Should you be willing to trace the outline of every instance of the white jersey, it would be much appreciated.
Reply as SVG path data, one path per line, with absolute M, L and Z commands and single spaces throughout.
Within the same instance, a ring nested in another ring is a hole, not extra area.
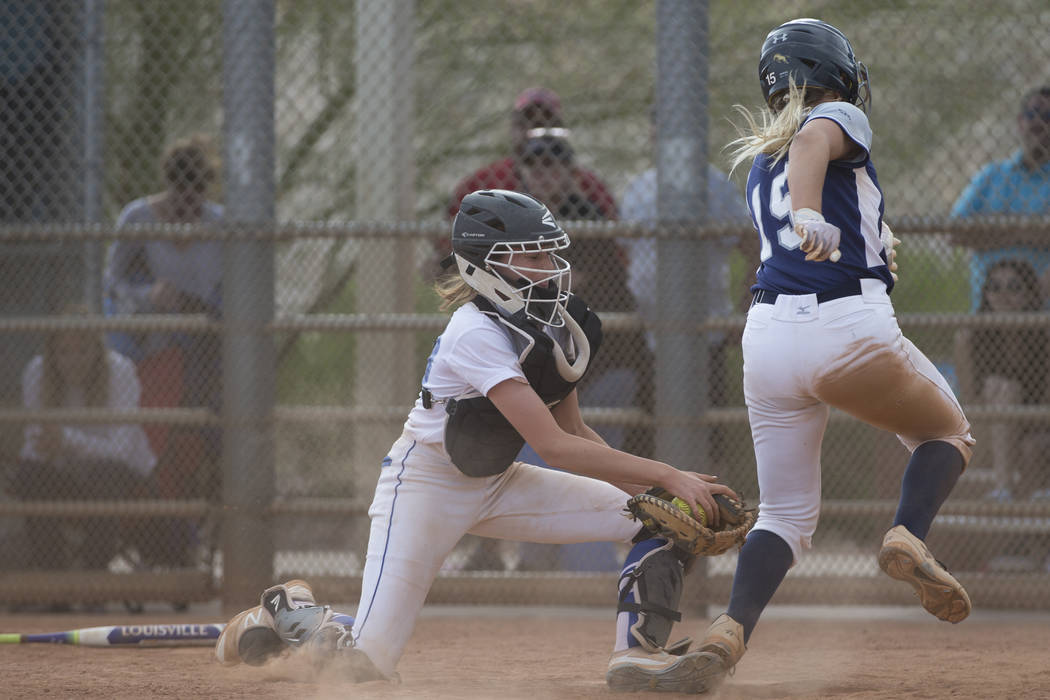
M 141 425 L 130 423 L 94 424 L 62 426 L 63 436 L 72 453 L 83 459 L 103 459 L 121 462 L 141 476 L 148 476 L 155 467 L 157 460 L 151 449 L 146 435 Z M 108 400 L 107 409 L 138 410 L 141 390 L 134 363 L 115 351 L 108 351 L 106 357 L 109 371 Z M 43 356 L 36 356 L 26 366 L 22 377 L 23 406 L 29 410 L 40 410 L 44 409 L 43 392 Z M 20 456 L 26 460 L 45 461 L 37 444 L 44 428 L 38 423 L 29 423 L 24 430 L 24 441 Z M 82 392 L 70 392 L 64 399 L 63 408 L 85 408 L 86 402 Z M 59 458 L 62 465 L 70 460 L 66 458 Z
M 484 396 L 496 385 L 509 379 L 527 383 L 509 333 L 503 326 L 484 314 L 471 302 L 456 310 L 442 334 L 436 340 L 424 373 L 422 386 L 430 391 L 436 401 L 429 409 L 423 407 L 422 398 L 418 398 L 404 426 L 405 435 L 420 442 L 442 442 L 445 422 L 445 399 Z

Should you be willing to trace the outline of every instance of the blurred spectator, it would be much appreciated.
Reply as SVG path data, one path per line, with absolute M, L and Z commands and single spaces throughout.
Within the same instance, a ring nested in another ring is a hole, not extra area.
M 993 215 L 1050 215 L 1050 84 L 1029 91 L 1022 100 L 1017 120 L 1021 148 L 1006 160 L 985 165 L 973 178 L 952 208 L 952 215 L 958 217 L 975 217 Z M 971 307 L 976 310 L 980 303 L 983 281 L 990 266 L 998 260 L 1009 257 L 1030 260 L 1045 289 L 1050 275 L 1050 240 L 1034 242 L 1029 239 L 1001 235 L 978 244 L 968 240 L 967 245 L 975 249 L 971 262 Z M 1050 298 L 1044 293 L 1044 308 Z
M 110 248 L 104 279 L 104 308 L 107 314 L 204 314 L 217 319 L 222 313 L 223 243 L 212 240 L 140 240 L 120 239 Z M 135 360 L 143 390 L 143 407 L 206 407 L 218 412 L 221 408 L 221 339 L 217 334 L 177 332 L 109 335 L 111 345 Z M 206 197 L 216 172 L 206 142 L 198 136 L 172 143 L 160 161 L 165 190 L 135 200 L 125 206 L 116 223 L 118 229 L 140 224 L 205 224 L 221 222 L 224 208 Z M 218 429 L 148 424 L 145 431 L 159 460 L 154 487 L 157 495 L 163 498 L 213 496 L 217 491 L 217 467 L 222 443 Z M 177 561 L 159 561 L 155 563 L 179 563 L 194 534 L 172 523 L 161 527 L 175 532 L 176 541 L 150 549 L 162 557 L 164 551 L 178 557 Z
M 157 461 L 140 426 L 132 423 L 90 423 L 82 425 L 32 422 L 24 428 L 24 442 L 11 488 L 16 497 L 29 500 L 120 499 L 141 496 Z M 133 410 L 139 407 L 140 387 L 132 361 L 106 347 L 101 333 L 69 330 L 52 333 L 46 339 L 43 354 L 31 359 L 22 376 L 23 406 L 28 410 L 89 408 Z M 119 517 L 69 518 L 31 517 L 26 520 L 30 566 L 42 568 L 74 568 L 105 569 L 118 550 Z M 75 306 L 63 310 L 66 315 L 88 314 L 87 307 Z
M 545 203 L 559 219 L 617 219 L 617 211 L 615 201 L 609 190 L 596 174 L 578 164 L 569 139 L 571 133 L 565 126 L 560 98 L 554 91 L 540 86 L 525 90 L 516 97 L 511 115 L 510 134 L 511 155 L 486 165 L 461 181 L 454 190 L 448 209 L 449 219 L 454 218 L 463 197 L 476 190 L 498 188 L 528 193 Z
M 628 252 L 628 287 L 637 300 L 640 311 L 647 318 L 654 318 L 657 310 L 657 244 L 655 238 L 623 238 L 620 243 Z M 727 315 L 732 312 L 734 295 L 729 288 L 729 252 L 741 245 L 740 236 L 733 235 L 719 239 L 710 246 L 706 269 L 709 282 L 706 290 L 696 290 L 707 294 L 710 311 L 715 315 Z M 749 215 L 741 192 L 717 167 L 709 164 L 707 179 L 708 203 L 707 221 L 713 225 L 738 224 L 745 227 L 749 222 Z M 630 180 L 623 194 L 621 218 L 625 221 L 655 226 L 658 222 L 657 201 L 657 170 L 650 168 Z
M 704 267 L 706 284 L 686 291 L 705 303 L 711 315 L 726 316 L 732 313 L 734 295 L 730 289 L 730 253 L 733 249 L 753 243 L 751 235 L 744 241 L 740 236 L 732 235 L 704 243 L 707 254 Z M 657 273 L 657 241 L 653 238 L 623 238 L 619 242 L 628 252 L 628 286 L 637 302 L 640 315 L 645 319 L 654 319 L 658 316 Z M 707 221 L 711 224 L 739 224 L 743 227 L 749 225 L 749 216 L 741 191 L 717 168 L 709 163 L 707 177 Z M 625 189 L 622 202 L 622 217 L 624 221 L 653 226 L 659 224 L 657 169 L 650 168 L 632 178 Z M 708 335 L 709 358 L 709 400 L 713 406 L 725 406 L 728 401 L 728 375 L 726 359 L 726 333 L 712 333 Z M 723 459 L 725 448 L 716 429 L 712 434 L 712 459 Z M 650 349 L 655 349 L 655 336 L 649 332 L 646 336 Z M 651 123 L 655 132 L 656 119 L 654 114 Z
M 975 399 L 984 404 L 1001 407 L 1043 403 L 1046 395 L 1048 338 L 1045 328 L 1013 327 L 981 328 L 973 331 L 971 344 L 972 388 Z M 989 431 L 996 488 L 989 496 L 998 500 L 1010 500 L 1014 493 L 1030 494 L 1047 486 L 1042 456 L 1031 448 L 1044 441 L 1046 428 L 1004 421 L 993 423 Z M 1025 260 L 1005 259 L 996 262 L 988 269 L 978 313 L 1003 313 L 1040 310 L 1044 301 L 1033 266 Z

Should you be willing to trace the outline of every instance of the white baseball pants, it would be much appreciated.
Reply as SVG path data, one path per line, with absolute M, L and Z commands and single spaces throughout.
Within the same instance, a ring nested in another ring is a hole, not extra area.
M 862 294 L 817 304 L 815 295 L 780 295 L 773 304 L 756 304 L 751 307 L 742 340 L 744 363 L 744 390 L 755 450 L 760 492 L 760 509 L 755 528 L 775 532 L 789 544 L 797 561 L 802 549 L 810 547 L 820 510 L 820 450 L 831 405 L 876 427 L 895 432 L 910 452 L 924 442 L 938 440 L 953 444 L 968 462 L 974 444 L 969 425 L 948 383 L 931 362 L 901 332 L 883 282 L 862 279 Z
M 391 675 L 412 632 L 428 591 L 445 558 L 464 534 L 541 543 L 570 543 L 600 541 L 629 542 L 641 525 L 622 515 L 628 495 L 612 485 L 586 477 L 517 462 L 501 475 L 481 478 L 465 477 L 449 460 L 441 444 L 419 443 L 403 436 L 396 441 L 383 465 L 370 510 L 371 526 L 361 597 L 354 626 L 355 642 L 384 674 Z M 610 604 L 615 593 L 610 589 Z

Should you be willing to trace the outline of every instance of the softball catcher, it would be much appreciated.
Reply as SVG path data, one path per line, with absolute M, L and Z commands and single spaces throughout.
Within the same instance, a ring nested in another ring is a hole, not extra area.
M 751 132 L 732 143 L 736 165 L 753 159 L 747 183 L 746 198 L 761 244 L 761 261 L 743 336 L 744 390 L 755 450 L 760 491 L 759 516 L 739 555 L 728 610 L 710 625 L 699 648 L 713 659 L 693 690 L 698 693 L 716 686 L 740 660 L 757 621 L 789 569 L 810 546 L 820 509 L 820 448 L 831 405 L 875 426 L 895 433 L 912 454 L 902 481 L 899 507 L 877 557 L 883 572 L 912 586 L 924 608 L 939 619 L 955 623 L 967 618 L 972 606 L 964 588 L 929 551 L 924 542 L 934 518 L 968 462 L 974 442 L 966 418 L 948 384 L 931 363 L 899 330 L 889 296 L 896 280 L 893 245 L 897 242 L 883 220 L 884 200 L 870 156 L 872 135 L 865 110 L 870 100 L 867 68 L 856 59 L 850 42 L 837 28 L 813 18 L 787 22 L 768 33 L 759 56 L 759 81 L 766 104 L 759 118 L 739 106 Z
M 624 506 L 629 496 L 657 486 L 710 515 L 711 527 L 724 527 L 714 497 L 737 495 L 714 478 L 609 448 L 581 418 L 576 389 L 601 346 L 601 322 L 584 301 L 571 293 L 570 265 L 561 255 L 570 240 L 544 205 L 527 195 L 500 190 L 481 190 L 465 196 L 452 226 L 452 256 L 445 262 L 457 272 L 438 282 L 437 291 L 447 306 L 459 305 L 435 344 L 422 376 L 422 388 L 400 436 L 382 462 L 370 514 L 371 529 L 358 610 L 352 618 L 316 604 L 308 585 L 296 580 L 265 591 L 258 607 L 240 613 L 226 628 L 216 650 L 219 661 L 261 663 L 290 647 L 306 650 L 324 666 L 335 665 L 347 680 L 391 679 L 429 589 L 446 556 L 464 534 L 547 543 L 602 541 L 634 542 L 621 575 L 615 646 L 606 680 L 614 690 L 681 690 L 692 687 L 711 662 L 709 654 L 688 653 L 689 640 L 668 644 L 681 593 L 683 569 L 694 555 L 632 518 Z M 563 472 L 515 461 L 525 441 L 548 463 Z

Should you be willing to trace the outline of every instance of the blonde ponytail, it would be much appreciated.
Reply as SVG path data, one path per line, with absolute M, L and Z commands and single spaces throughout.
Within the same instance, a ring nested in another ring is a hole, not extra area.
M 813 106 L 826 100 L 833 93 L 822 88 L 808 88 L 804 85 L 799 88 L 792 79 L 786 92 L 774 97 L 774 110 L 764 106 L 757 117 L 747 108 L 738 104 L 733 106 L 746 122 L 746 128 L 736 127 L 740 136 L 725 146 L 730 152 L 732 171 L 742 163 L 750 161 L 760 154 L 770 155 L 775 164 L 788 153 L 794 135 Z
M 473 299 L 477 294 L 476 290 L 470 287 L 458 272 L 440 277 L 434 284 L 434 291 L 442 300 L 439 310 L 443 311 Z

